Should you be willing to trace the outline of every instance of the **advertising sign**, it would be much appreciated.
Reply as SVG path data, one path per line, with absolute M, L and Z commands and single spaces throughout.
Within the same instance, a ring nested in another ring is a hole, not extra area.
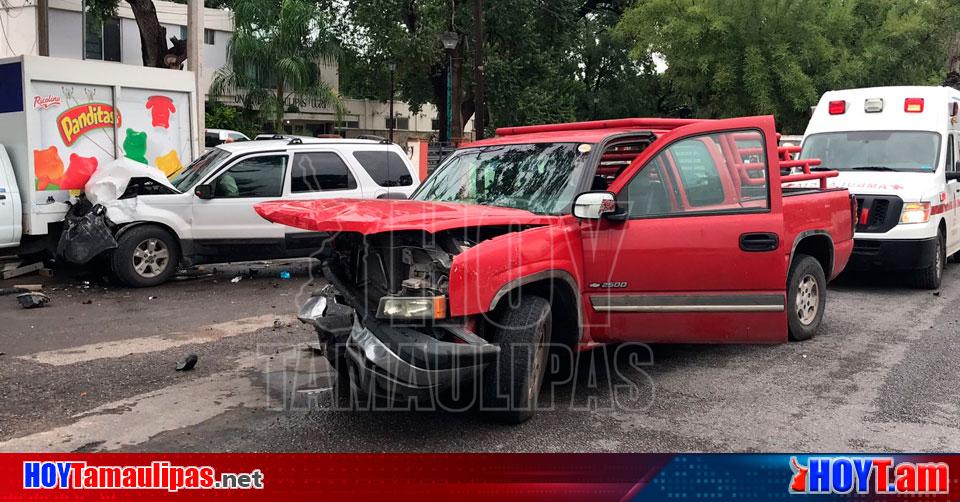
M 56 192 L 81 190 L 95 170 L 115 159 L 118 154 L 143 164 L 159 168 L 169 176 L 180 170 L 192 157 L 190 142 L 189 93 L 130 88 L 122 88 L 116 97 L 111 86 L 86 85 L 52 82 L 33 82 L 32 93 L 28 101 L 38 119 L 40 137 L 33 152 L 35 186 L 38 192 L 36 202 L 41 203 Z

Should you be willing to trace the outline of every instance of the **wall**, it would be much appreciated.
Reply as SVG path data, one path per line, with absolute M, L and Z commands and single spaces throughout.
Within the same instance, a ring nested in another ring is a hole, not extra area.
M 0 39 L 0 57 L 7 57 L 24 54 L 38 55 L 38 47 L 36 9 L 33 0 L 7 0 L 3 3 L 9 7 L 0 9 Z

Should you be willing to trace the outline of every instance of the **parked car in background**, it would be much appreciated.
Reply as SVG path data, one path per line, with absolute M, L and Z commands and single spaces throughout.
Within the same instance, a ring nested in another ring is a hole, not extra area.
M 827 92 L 821 99 L 806 130 L 801 157 L 822 159 L 824 167 L 841 172 L 830 184 L 847 188 L 858 198 L 859 210 L 851 268 L 909 271 L 918 287 L 937 290 L 940 286 L 947 257 L 960 252 L 960 219 L 958 215 L 960 199 L 960 91 L 946 87 L 880 87 Z
M 364 395 L 403 400 L 435 395 L 458 383 L 482 377 L 483 405 L 510 423 L 530 418 L 545 372 L 548 343 L 566 345 L 575 351 L 610 342 L 723 343 L 767 343 L 809 339 L 818 332 L 826 305 L 826 284 L 844 268 L 851 253 L 855 204 L 846 189 L 806 188 L 781 189 L 781 182 L 824 179 L 837 173 L 809 171 L 816 161 L 791 161 L 788 150 L 780 149 L 772 116 L 712 121 L 684 119 L 631 119 L 499 129 L 498 136 L 459 148 L 432 174 L 408 201 L 350 200 L 260 202 L 256 210 L 267 220 L 314 232 L 336 232 L 323 272 L 336 291 L 321 290 L 304 305 L 300 318 L 314 325 L 333 365 Z M 802 166 L 803 174 L 781 178 L 781 167 Z
M 205 129 L 204 144 L 206 148 L 211 148 L 224 143 L 228 143 L 244 141 L 250 141 L 249 137 L 242 133 L 237 131 L 221 129 Z
M 321 233 L 300 231 L 265 221 L 254 211 L 254 204 L 266 201 L 303 201 L 328 198 L 355 199 L 409 196 L 420 184 L 417 173 L 400 147 L 368 140 L 294 139 L 225 143 L 209 150 L 167 183 L 162 179 L 145 183 L 134 175 L 122 189 L 124 196 L 106 204 L 108 217 L 115 225 L 118 244 L 110 259 L 113 272 L 126 284 L 138 287 L 157 285 L 168 279 L 179 266 L 214 262 L 308 256 L 318 252 L 326 237 Z

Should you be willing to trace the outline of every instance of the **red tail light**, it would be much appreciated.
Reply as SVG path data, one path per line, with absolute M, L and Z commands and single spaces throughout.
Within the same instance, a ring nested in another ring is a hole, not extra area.
M 908 113 L 922 113 L 924 109 L 924 98 L 906 98 L 904 105 L 904 111 Z
M 829 115 L 837 115 L 844 114 L 846 109 L 846 101 L 830 101 L 829 104 Z

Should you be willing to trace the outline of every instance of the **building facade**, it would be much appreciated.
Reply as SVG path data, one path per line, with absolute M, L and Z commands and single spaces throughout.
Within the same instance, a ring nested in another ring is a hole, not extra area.
M 116 18 L 103 20 L 83 15 L 83 0 L 49 0 L 49 55 L 55 57 L 111 61 L 119 64 L 142 65 L 139 30 L 132 11 L 125 2 L 120 2 Z M 338 117 L 333 107 L 321 106 L 306 99 L 291 98 L 288 104 L 289 112 L 284 115 L 285 132 L 312 136 L 338 134 L 348 137 L 370 134 L 386 137 L 389 133 L 389 103 L 344 98 L 345 113 Z M 0 57 L 28 54 L 39 55 L 38 14 L 36 0 L 1 0 L 0 5 L 0 34 L 5 40 L 0 45 Z M 229 47 L 233 30 L 232 18 L 229 10 L 205 9 L 203 58 L 200 83 L 207 91 L 216 73 L 227 64 Z M 418 113 L 412 112 L 406 103 L 396 102 L 394 106 L 395 124 L 395 139 L 400 145 L 413 138 L 431 139 L 439 135 L 435 128 L 438 110 L 431 104 L 424 105 Z M 159 21 L 167 29 L 167 36 L 187 39 L 187 5 L 154 0 Z M 333 89 L 339 89 L 339 75 L 336 63 L 322 67 L 321 79 Z M 236 105 L 240 100 L 235 96 L 220 96 L 219 100 L 228 105 Z M 465 135 L 471 136 L 472 121 L 467 124 Z

